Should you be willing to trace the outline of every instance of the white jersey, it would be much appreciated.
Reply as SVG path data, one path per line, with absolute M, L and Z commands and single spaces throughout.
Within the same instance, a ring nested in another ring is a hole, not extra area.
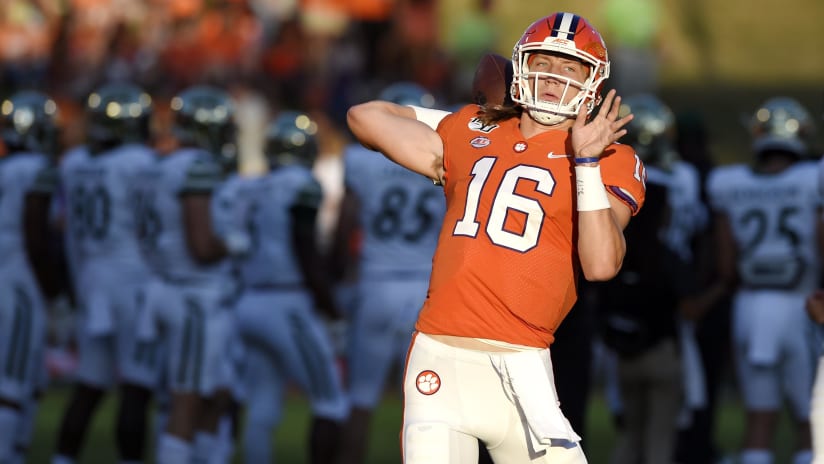
M 69 253 L 74 269 L 81 273 L 90 266 L 115 269 L 120 275 L 145 277 L 148 271 L 141 257 L 139 245 L 135 236 L 136 226 L 134 211 L 134 191 L 138 172 L 155 163 L 155 154 L 147 145 L 127 144 L 93 156 L 86 147 L 78 147 L 67 153 L 60 166 L 60 177 L 66 200 L 66 216 Z
M 25 255 L 24 228 L 23 220 L 24 214 L 25 198 L 27 194 L 35 192 L 51 193 L 55 187 L 55 181 L 53 169 L 45 155 L 34 153 L 17 153 L 0 158 L 0 256 L 3 256 L 3 263 L 20 262 L 28 262 Z
M 393 274 L 414 272 L 428 276 L 431 270 L 432 258 L 436 245 L 446 207 L 443 190 L 433 185 L 431 180 L 398 165 L 380 154 L 358 145 L 350 145 L 344 153 L 345 183 L 358 196 L 360 203 L 360 221 L 363 233 L 360 269 L 363 276 L 385 276 Z
M 818 186 L 818 172 L 815 164 L 811 162 L 798 162 L 778 174 L 758 174 L 746 165 L 735 165 L 716 168 L 709 174 L 707 186 L 711 204 L 714 210 L 724 213 L 728 218 L 734 238 L 738 245 L 738 270 L 741 283 L 744 288 L 759 289 L 772 289 L 808 293 L 819 284 L 820 269 L 816 241 L 816 227 L 822 202 Z
M 256 184 L 255 178 L 241 176 L 237 174 L 232 174 L 223 181 L 217 188 L 212 197 L 211 211 L 212 215 L 212 224 L 215 234 L 227 242 L 235 236 L 242 235 L 246 241 L 251 240 L 247 227 L 248 210 L 250 203 L 248 199 Z M 224 274 L 224 286 L 233 298 L 237 296 L 241 286 L 239 264 L 241 257 L 236 257 L 225 260 L 218 266 L 216 271 Z
M 246 225 L 248 202 L 242 200 L 250 196 L 249 190 L 254 189 L 256 178 L 241 176 L 237 174 L 231 174 L 217 186 L 213 194 L 211 208 L 214 232 L 220 237 L 226 239 L 229 235 L 246 232 Z
M 248 215 L 247 226 L 251 237 L 252 245 L 250 253 L 239 263 L 242 282 L 249 287 L 287 287 L 304 285 L 303 274 L 294 252 L 292 237 L 292 219 L 290 208 L 300 205 L 318 209 L 322 199 L 321 186 L 308 168 L 296 165 L 279 168 L 260 178 L 256 179 L 246 198 Z
M 36 388 L 42 385 L 42 375 L 45 370 L 43 355 L 47 322 L 43 299 L 30 265 L 26 250 L 24 233 L 25 199 L 29 193 L 50 193 L 55 189 L 56 172 L 45 154 L 19 152 L 0 158 L 0 257 L 0 342 L 0 396 L 9 401 L 23 404 L 31 399 Z
M 154 165 L 140 172 L 140 185 L 136 191 L 137 203 L 138 233 L 144 255 L 152 269 L 158 275 L 173 282 L 192 283 L 221 282 L 224 271 L 222 262 L 206 265 L 198 264 L 191 255 L 187 243 L 181 198 L 185 194 L 208 194 L 213 195 L 222 182 L 223 176 L 220 166 L 208 152 L 198 149 L 184 148 L 162 158 Z
M 691 164 L 680 160 L 673 163 L 668 172 L 652 166 L 646 166 L 647 181 L 665 185 L 668 193 L 668 203 L 670 207 L 671 215 L 668 226 L 664 232 L 663 241 L 686 262 L 692 261 L 692 240 L 700 233 L 705 230 L 708 224 L 708 211 L 701 199 L 701 181 L 697 169 Z

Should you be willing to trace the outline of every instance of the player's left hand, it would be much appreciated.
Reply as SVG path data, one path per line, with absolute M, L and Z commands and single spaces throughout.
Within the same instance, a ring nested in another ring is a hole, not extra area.
M 616 91 L 612 88 L 605 98 L 596 116 L 587 122 L 586 105 L 582 105 L 572 128 L 571 140 L 575 158 L 599 158 L 603 153 L 606 147 L 620 139 L 627 131 L 623 128 L 634 116 L 630 113 L 618 119 L 621 98 L 616 95 Z

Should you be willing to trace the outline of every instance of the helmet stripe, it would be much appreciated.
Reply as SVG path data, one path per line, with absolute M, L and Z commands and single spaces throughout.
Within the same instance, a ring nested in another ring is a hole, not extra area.
M 570 40 L 574 40 L 574 36 L 577 29 L 580 18 L 578 15 L 567 13 L 562 13 L 557 15 L 552 26 L 551 36 L 558 37 Z

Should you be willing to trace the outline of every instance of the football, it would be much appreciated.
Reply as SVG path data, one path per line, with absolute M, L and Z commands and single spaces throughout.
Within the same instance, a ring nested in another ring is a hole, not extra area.
M 477 66 L 473 80 L 472 89 L 472 99 L 474 103 L 481 105 L 504 105 L 511 104 L 510 89 L 513 74 L 511 61 L 503 56 L 493 53 L 486 53 L 480 60 Z

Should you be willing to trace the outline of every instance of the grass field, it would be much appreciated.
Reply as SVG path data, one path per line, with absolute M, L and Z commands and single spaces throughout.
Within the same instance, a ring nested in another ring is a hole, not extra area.
M 309 408 L 301 394 L 291 394 L 287 405 L 283 423 L 274 437 L 276 462 L 286 464 L 307 463 L 306 437 L 309 421 Z M 398 434 L 401 418 L 400 399 L 393 395 L 387 395 L 377 413 L 372 426 L 372 434 L 367 464 L 400 464 L 398 441 Z M 63 408 L 68 398 L 69 389 L 60 387 L 53 389 L 46 395 L 39 412 L 31 455 L 28 464 L 48 464 Z M 600 390 L 593 393 L 588 419 L 588 430 L 582 434 L 590 464 L 606 464 L 615 436 Z M 116 462 L 113 433 L 113 422 L 114 410 L 112 398 L 108 398 L 93 423 L 81 462 L 85 464 L 110 464 Z M 732 391 L 724 393 L 724 400 L 718 419 L 718 437 L 721 448 L 728 454 L 735 449 L 740 439 L 743 419 L 739 405 Z M 788 421 L 784 418 L 780 426 L 777 448 L 776 462 L 790 462 L 790 449 L 792 438 Z M 242 462 L 239 456 L 234 462 Z

